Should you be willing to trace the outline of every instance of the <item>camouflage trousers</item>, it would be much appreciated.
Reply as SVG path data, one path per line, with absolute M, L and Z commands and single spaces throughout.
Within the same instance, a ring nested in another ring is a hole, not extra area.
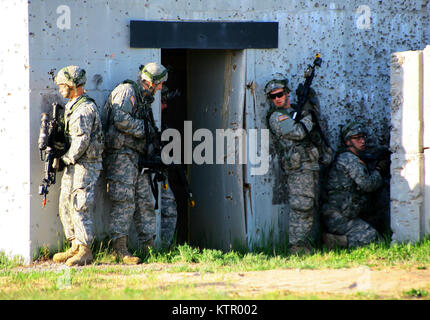
M 359 218 L 349 218 L 336 207 L 328 203 L 323 205 L 322 211 L 324 223 L 327 230 L 330 233 L 338 235 L 346 235 L 348 243 L 348 247 L 355 247 L 367 245 L 380 239 L 380 235 L 370 224 Z
M 297 170 L 291 170 L 287 172 L 287 180 L 288 198 L 290 207 L 289 220 L 289 243 L 293 246 L 302 246 L 310 243 L 314 243 L 317 239 L 319 227 L 318 207 L 319 183 L 318 177 L 319 175 L 318 171 L 307 169 L 301 169 Z
M 161 194 L 161 238 L 163 245 L 169 246 L 173 239 L 176 228 L 177 216 L 177 210 L 175 198 L 174 194 L 171 187 L 166 190 L 162 189 Z
M 71 241 L 75 239 L 78 244 L 90 245 L 94 238 L 93 227 L 93 213 L 95 194 L 95 186 L 99 177 L 102 166 L 101 163 L 88 163 L 82 164 L 78 163 L 66 167 L 62 178 L 60 191 L 59 206 L 59 214 L 67 240 Z
M 127 236 L 132 222 L 134 222 L 139 240 L 142 244 L 155 239 L 156 233 L 156 218 L 152 193 L 150 187 L 150 176 L 147 174 L 142 174 L 138 169 L 138 154 L 125 154 L 116 153 L 112 154 L 108 154 L 105 160 L 107 187 L 107 194 L 112 203 L 110 215 L 110 229 L 113 240 L 123 236 Z

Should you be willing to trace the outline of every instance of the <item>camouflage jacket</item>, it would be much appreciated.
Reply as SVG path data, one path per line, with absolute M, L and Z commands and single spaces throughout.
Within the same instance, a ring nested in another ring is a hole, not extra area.
M 319 170 L 318 160 L 319 158 L 319 153 L 317 148 L 311 144 L 307 136 L 307 133 L 301 124 L 292 119 L 291 116 L 294 111 L 293 107 L 286 109 L 278 108 L 273 111 L 268 120 L 271 132 L 275 139 L 275 143 L 279 143 L 282 152 L 280 152 L 282 164 L 286 170 L 308 169 L 313 170 Z M 306 128 L 309 133 L 314 125 L 311 114 L 304 112 L 301 122 Z
M 365 164 L 356 155 L 348 151 L 339 154 L 337 158 L 331 166 L 328 176 L 326 188 L 329 206 L 338 208 L 341 214 L 351 219 L 357 218 L 361 210 L 367 205 L 367 195 L 376 190 L 382 185 L 382 177 L 378 171 L 369 172 Z
M 104 139 L 101 124 L 100 115 L 97 107 L 95 103 L 88 99 L 88 96 L 84 95 L 69 101 L 65 107 L 64 122 L 66 139 L 67 139 L 70 146 L 67 152 L 62 157 L 63 160 L 67 165 L 72 164 L 89 162 L 94 163 L 101 163 L 104 146 Z
M 144 153 L 146 148 L 145 141 L 145 123 L 139 115 L 142 111 L 137 109 L 143 107 L 139 104 L 137 95 L 142 95 L 142 92 L 135 92 L 133 85 L 129 83 L 121 83 L 112 91 L 104 107 L 109 113 L 106 137 L 106 151 L 112 153 Z

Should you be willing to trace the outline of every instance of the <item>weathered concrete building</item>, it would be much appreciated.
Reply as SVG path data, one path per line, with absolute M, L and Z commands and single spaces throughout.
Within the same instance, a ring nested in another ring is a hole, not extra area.
M 430 166 L 429 149 L 430 97 L 430 45 L 423 50 L 393 53 L 391 64 L 391 93 L 392 99 L 391 106 L 392 124 L 390 148 L 393 152 L 391 159 L 391 227 L 393 231 L 392 241 L 418 241 L 430 232 Z
M 319 96 L 322 116 L 327 128 L 328 138 L 334 148 L 338 142 L 339 126 L 351 119 L 364 121 L 372 133 L 371 142 L 388 145 L 391 125 L 390 65 L 393 52 L 421 50 L 430 42 L 430 2 L 423 0 L 368 1 L 365 5 L 361 1 L 321 0 L 264 1 L 250 0 L 230 1 L 180 0 L 9 0 L 0 2 L 0 18 L 2 41 L 0 48 L 0 102 L 2 109 L 0 120 L 2 155 L 0 159 L 0 249 L 31 259 L 35 251 L 44 244 L 57 247 L 62 237 L 61 226 L 58 216 L 58 183 L 51 187 L 46 208 L 42 209 L 38 189 L 43 169 L 37 145 L 41 113 L 48 111 L 53 100 L 61 100 L 52 81 L 52 72 L 72 63 L 87 69 L 88 80 L 86 88 L 101 108 L 110 91 L 122 80 L 135 78 L 140 64 L 157 61 L 172 67 L 171 84 L 181 88 L 183 103 L 178 109 L 178 121 L 192 120 L 192 129 L 242 129 L 248 130 L 266 128 L 265 117 L 268 108 L 263 91 L 265 83 L 274 77 L 288 77 L 293 88 L 303 81 L 303 71 L 318 51 L 324 60 L 313 85 Z M 269 171 L 264 174 L 251 174 L 256 163 L 215 165 L 189 164 L 189 174 L 197 206 L 189 210 L 191 242 L 226 249 L 236 245 L 247 246 L 284 243 L 288 227 L 288 207 L 282 200 L 282 185 L 276 158 L 271 158 Z M 102 178 L 99 183 L 96 210 L 96 228 L 100 237 L 105 236 L 108 205 Z M 419 235 L 399 237 L 398 240 L 415 240 L 430 232 L 428 214 L 421 210 L 419 216 Z M 190 34 L 174 32 L 174 28 L 182 28 L 189 22 L 198 23 Z M 146 25 L 133 31 L 133 21 L 156 21 L 156 28 Z M 248 141 L 247 158 L 255 157 L 255 146 Z M 233 22 L 249 23 L 246 28 L 229 29 Z M 275 29 L 258 28 L 261 22 L 275 24 Z M 160 105 L 157 101 L 154 106 L 156 116 L 160 115 Z M 257 152 L 264 152 L 258 143 Z M 401 194 L 406 190 L 401 188 L 397 191 Z

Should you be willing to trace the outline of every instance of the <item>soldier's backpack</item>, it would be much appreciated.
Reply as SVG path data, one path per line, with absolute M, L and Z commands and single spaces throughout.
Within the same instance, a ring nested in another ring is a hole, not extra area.
M 110 122 L 110 116 L 112 109 L 111 111 L 112 106 L 110 104 L 109 100 L 110 96 L 109 96 L 103 108 L 101 115 L 101 119 L 103 131 L 106 135 Z M 137 84 L 134 81 L 130 80 L 126 80 L 121 83 L 122 84 L 131 84 L 136 94 L 135 95 L 138 103 L 141 103 L 140 99 L 140 95 L 137 94 L 139 91 Z

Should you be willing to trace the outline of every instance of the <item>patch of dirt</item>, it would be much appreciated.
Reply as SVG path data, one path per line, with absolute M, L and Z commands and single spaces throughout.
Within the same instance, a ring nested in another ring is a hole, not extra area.
M 136 266 L 112 265 L 94 265 L 90 267 L 103 269 L 110 268 L 114 274 L 102 276 L 118 276 L 115 271 L 121 272 L 120 278 L 141 277 L 143 281 L 149 274 L 145 273 L 139 274 L 139 271 L 152 271 L 149 276 L 156 279 L 156 287 L 167 287 L 175 285 L 191 286 L 195 289 L 205 291 L 211 289 L 234 296 L 254 296 L 272 292 L 286 292 L 290 294 L 301 295 L 317 294 L 322 295 L 353 295 L 357 293 L 374 294 L 378 299 L 405 298 L 405 292 L 413 289 L 430 291 L 430 269 L 416 267 L 385 267 L 371 268 L 364 266 L 353 268 L 316 270 L 300 269 L 287 269 L 263 271 L 206 273 L 194 272 L 167 272 L 175 265 L 157 264 L 143 264 Z M 17 268 L 14 271 L 26 272 L 31 271 L 53 271 L 62 270 L 66 266 L 47 262 L 30 266 Z M 122 273 L 126 269 L 133 271 L 128 274 Z
M 430 270 L 424 269 L 415 269 L 407 270 L 399 268 L 389 268 L 382 270 L 373 270 L 367 267 L 357 267 L 359 268 L 316 270 L 306 270 L 302 269 L 290 270 L 275 270 L 226 273 L 221 275 L 210 273 L 186 273 L 160 274 L 156 280 L 171 284 L 180 282 L 205 287 L 211 285 L 222 291 L 241 296 L 252 296 L 275 291 L 299 294 L 314 294 L 318 293 L 340 295 L 352 295 L 359 292 L 376 295 L 380 298 L 398 298 L 404 296 L 404 292 L 413 289 L 421 289 L 430 288 Z

